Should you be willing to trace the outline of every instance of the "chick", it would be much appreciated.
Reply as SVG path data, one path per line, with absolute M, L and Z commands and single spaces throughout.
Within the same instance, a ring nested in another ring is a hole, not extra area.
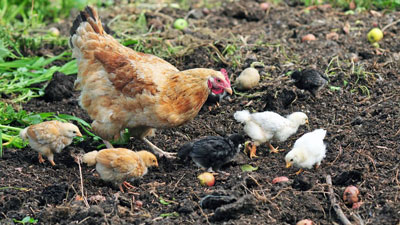
M 189 142 L 182 146 L 178 153 L 178 155 L 182 160 L 190 156 L 192 159 L 198 166 L 208 170 L 210 172 L 218 171 L 222 166 L 232 160 L 237 154 L 240 150 L 240 146 L 244 141 L 244 137 L 239 134 L 233 134 L 228 137 L 224 138 L 219 136 L 210 136 L 197 140 L 193 142 Z
M 285 156 L 286 166 L 287 169 L 293 165 L 301 169 L 295 174 L 299 174 L 303 171 L 303 167 L 309 169 L 315 164 L 317 169 L 318 168 L 322 160 L 325 156 L 326 150 L 326 146 L 323 140 L 326 134 L 326 130 L 322 129 L 318 129 L 311 132 L 305 134 L 296 141 L 291 151 Z
M 246 69 L 242 71 L 238 78 L 237 78 L 235 82 L 236 86 L 239 90 L 249 90 L 257 86 L 260 80 L 260 76 L 258 70 L 254 68 L 250 67 L 251 68 L 246 68 Z
M 53 120 L 55 121 L 48 121 L 33 125 L 30 126 L 24 129 L 20 132 L 20 137 L 24 140 L 29 140 L 29 144 L 31 148 L 38 152 L 38 158 L 40 163 L 44 163 L 44 159 L 42 158 L 42 154 L 47 157 L 52 166 L 55 166 L 54 159 L 54 153 L 60 153 L 62 149 L 71 144 L 74 137 L 78 136 L 81 137 L 82 135 L 78 127 L 71 123 L 64 123 L 59 121 Z
M 113 148 L 111 149 L 104 149 L 100 151 L 94 151 L 87 153 L 83 156 L 82 161 L 88 165 L 88 166 L 92 166 L 96 164 L 96 171 L 99 173 L 102 180 L 112 182 L 120 188 L 121 192 L 124 192 L 122 185 L 129 189 L 134 187 L 125 180 L 133 178 L 139 178 L 145 175 L 148 171 L 148 167 L 154 166 L 158 168 L 158 163 L 157 159 L 155 155 L 147 151 L 143 151 L 135 152 L 128 149 L 122 148 Z
M 289 115 L 285 118 L 274 112 L 268 111 L 255 113 L 251 114 L 248 110 L 242 110 L 244 111 L 239 111 L 234 114 L 234 117 L 237 121 L 245 124 L 244 130 L 247 134 L 254 142 L 250 148 L 250 158 L 256 157 L 256 147 L 263 143 L 267 142 L 271 152 L 277 153 L 279 151 L 273 147 L 269 141 L 274 140 L 281 142 L 285 141 L 292 135 L 297 132 L 299 126 L 301 125 L 308 124 L 308 119 L 307 115 L 301 112 L 295 112 Z
M 306 90 L 310 92 L 313 96 L 319 98 L 319 90 L 323 88 L 328 82 L 328 77 L 326 76 L 322 73 L 314 69 L 305 69 L 301 71 L 294 71 L 290 77 L 294 80 L 294 84 L 297 88 Z

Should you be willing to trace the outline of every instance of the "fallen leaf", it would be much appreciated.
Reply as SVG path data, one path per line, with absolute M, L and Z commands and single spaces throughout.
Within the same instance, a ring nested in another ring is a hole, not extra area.
M 336 40 L 336 42 L 339 38 L 339 34 L 336 33 L 336 32 L 333 32 L 326 34 L 326 39 L 329 40 Z
M 254 167 L 248 164 L 244 165 L 241 166 L 241 170 L 244 172 L 249 172 L 258 170 L 258 167 Z
M 349 22 L 346 22 L 343 28 L 343 31 L 347 34 L 349 34 L 351 26 L 350 26 Z

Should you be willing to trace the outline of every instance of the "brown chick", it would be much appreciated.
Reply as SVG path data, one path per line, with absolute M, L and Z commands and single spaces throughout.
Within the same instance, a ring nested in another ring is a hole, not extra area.
M 154 166 L 158 168 L 158 163 L 157 159 L 155 155 L 147 151 L 141 150 L 143 151 L 136 152 L 123 148 L 113 148 L 111 149 L 104 149 L 100 151 L 93 151 L 85 154 L 82 159 L 88 166 L 92 166 L 96 164 L 96 169 L 100 176 L 104 181 L 108 181 L 112 182 L 117 185 L 122 192 L 124 192 L 122 185 L 123 185 L 128 189 L 134 187 L 125 180 L 133 178 L 139 178 L 145 175 L 148 171 L 148 167 Z
M 38 158 L 40 163 L 44 163 L 44 159 L 42 158 L 42 154 L 46 156 L 53 167 L 55 165 L 54 160 L 54 153 L 60 153 L 62 149 L 71 144 L 74 137 L 78 136 L 81 137 L 82 135 L 78 127 L 71 123 L 64 123 L 59 121 L 53 120 L 55 121 L 48 121 L 33 125 L 30 126 L 24 129 L 20 132 L 20 137 L 24 140 L 29 140 L 29 144 L 31 148 L 38 152 Z

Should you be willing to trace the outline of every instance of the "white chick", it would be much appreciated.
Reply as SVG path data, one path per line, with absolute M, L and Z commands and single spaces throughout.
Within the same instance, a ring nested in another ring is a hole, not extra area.
M 277 153 L 279 151 L 273 147 L 270 142 L 271 140 L 275 140 L 279 142 L 283 142 L 292 135 L 297 132 L 299 126 L 301 125 L 308 124 L 308 119 L 307 115 L 301 112 L 295 112 L 289 115 L 285 118 L 274 112 L 267 111 L 250 114 L 249 110 L 242 110 L 244 111 L 239 111 L 234 114 L 234 117 L 237 121 L 245 124 L 244 130 L 247 134 L 254 142 L 251 148 L 250 153 L 250 157 L 256 157 L 256 147 L 263 143 L 267 142 L 271 152 Z
M 46 156 L 53 167 L 55 165 L 54 160 L 54 153 L 60 153 L 62 149 L 71 144 L 74 137 L 83 135 L 80 132 L 78 127 L 71 123 L 64 123 L 59 121 L 53 120 L 55 121 L 48 121 L 33 125 L 30 126 L 24 129 L 20 132 L 20 137 L 24 140 L 29 140 L 29 144 L 34 150 L 38 152 L 38 158 L 40 163 L 44 163 L 44 159 L 42 158 L 42 154 Z
M 322 129 L 318 129 L 311 132 L 305 134 L 296 141 L 291 151 L 285 156 L 286 166 L 287 169 L 293 165 L 301 169 L 295 174 L 300 174 L 303 170 L 303 168 L 311 169 L 314 164 L 317 169 L 325 155 L 326 151 L 326 146 L 323 141 L 326 134 L 326 130 Z
M 257 86 L 260 80 L 260 76 L 258 70 L 254 68 L 251 67 L 244 70 L 243 70 L 239 76 L 235 81 L 236 87 L 240 90 L 249 90 Z

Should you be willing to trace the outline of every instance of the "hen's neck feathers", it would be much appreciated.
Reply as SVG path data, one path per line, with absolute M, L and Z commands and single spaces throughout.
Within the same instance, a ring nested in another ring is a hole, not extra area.
M 196 116 L 209 95 L 210 91 L 207 85 L 207 81 L 214 71 L 209 69 L 204 69 L 200 68 L 198 69 L 194 69 L 183 71 L 173 74 L 171 74 L 162 88 L 162 93 L 160 101 L 159 110 L 160 119 L 168 121 L 171 124 L 180 125 L 193 118 Z

